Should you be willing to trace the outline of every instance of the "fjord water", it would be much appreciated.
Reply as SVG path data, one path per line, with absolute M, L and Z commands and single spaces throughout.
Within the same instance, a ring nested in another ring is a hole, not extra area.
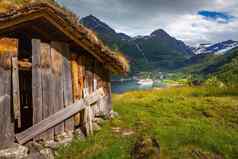
M 138 85 L 136 81 L 132 80 L 133 81 L 117 82 L 112 82 L 112 93 L 122 93 L 135 90 L 144 90 L 153 88 L 158 87 L 164 87 L 164 84 L 160 83 L 156 83 L 149 85 Z

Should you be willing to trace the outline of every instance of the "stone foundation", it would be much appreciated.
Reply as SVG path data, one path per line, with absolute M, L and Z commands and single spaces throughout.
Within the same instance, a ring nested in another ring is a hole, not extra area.
M 30 142 L 28 143 L 24 146 L 17 144 L 12 145 L 10 148 L 6 149 L 0 150 L 0 159 L 54 159 L 54 156 L 57 156 L 56 152 L 59 147 L 69 145 L 72 141 L 74 137 L 77 137 L 83 140 L 85 139 L 85 136 L 81 129 L 77 129 L 73 132 L 71 132 L 65 133 L 56 137 L 54 141 L 53 140 L 45 142 Z M 100 130 L 106 119 L 105 115 L 104 117 L 95 117 L 93 120 L 93 128 L 94 132 L 96 132 Z M 117 113 L 111 111 L 109 114 L 108 118 L 112 118 L 118 115 Z

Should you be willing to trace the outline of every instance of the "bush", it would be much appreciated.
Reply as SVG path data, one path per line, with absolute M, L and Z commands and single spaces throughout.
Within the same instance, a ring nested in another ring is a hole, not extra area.
M 204 85 L 205 83 L 205 87 L 206 86 L 209 88 L 224 88 L 225 86 L 226 85 L 215 76 L 214 76 L 209 78 L 205 81 Z

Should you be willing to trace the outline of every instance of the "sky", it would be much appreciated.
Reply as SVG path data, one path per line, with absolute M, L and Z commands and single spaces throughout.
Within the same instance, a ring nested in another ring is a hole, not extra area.
M 148 35 L 155 30 L 159 29 L 163 29 L 172 36 L 190 45 L 197 45 L 203 43 L 214 43 L 229 40 L 238 40 L 238 0 L 57 0 L 62 4 L 76 13 L 81 18 L 91 14 L 98 18 L 110 26 L 118 32 L 122 32 L 131 36 Z

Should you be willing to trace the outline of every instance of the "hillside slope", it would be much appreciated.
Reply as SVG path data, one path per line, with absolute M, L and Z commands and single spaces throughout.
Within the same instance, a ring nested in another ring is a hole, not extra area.
M 227 62 L 223 65 L 219 67 L 215 73 L 215 74 L 218 78 L 226 83 L 233 84 L 237 84 L 238 82 L 238 49 L 232 53 L 227 60 L 229 62 Z
M 67 158 L 74 159 L 82 158 L 87 159 L 131 159 L 131 153 L 135 144 L 142 136 L 151 137 L 155 139 L 159 142 L 161 150 L 160 155 L 160 159 L 196 159 L 200 158 L 217 159 L 238 159 L 238 98 L 237 89 L 221 89 L 217 88 L 213 89 L 201 88 L 174 88 L 162 90 L 131 92 L 113 96 L 113 109 L 119 113 L 119 117 L 105 123 L 101 130 L 94 135 L 83 141 L 75 140 L 72 145 L 60 148 L 58 159 L 63 159 Z
M 223 54 L 218 54 L 220 55 L 212 54 L 202 54 L 194 56 L 185 62 L 182 68 L 179 69 L 179 71 L 183 71 L 185 73 L 189 73 L 197 75 L 206 76 L 204 77 L 216 76 L 221 80 L 226 83 L 229 84 L 237 84 L 238 82 L 238 48 L 235 48 Z

